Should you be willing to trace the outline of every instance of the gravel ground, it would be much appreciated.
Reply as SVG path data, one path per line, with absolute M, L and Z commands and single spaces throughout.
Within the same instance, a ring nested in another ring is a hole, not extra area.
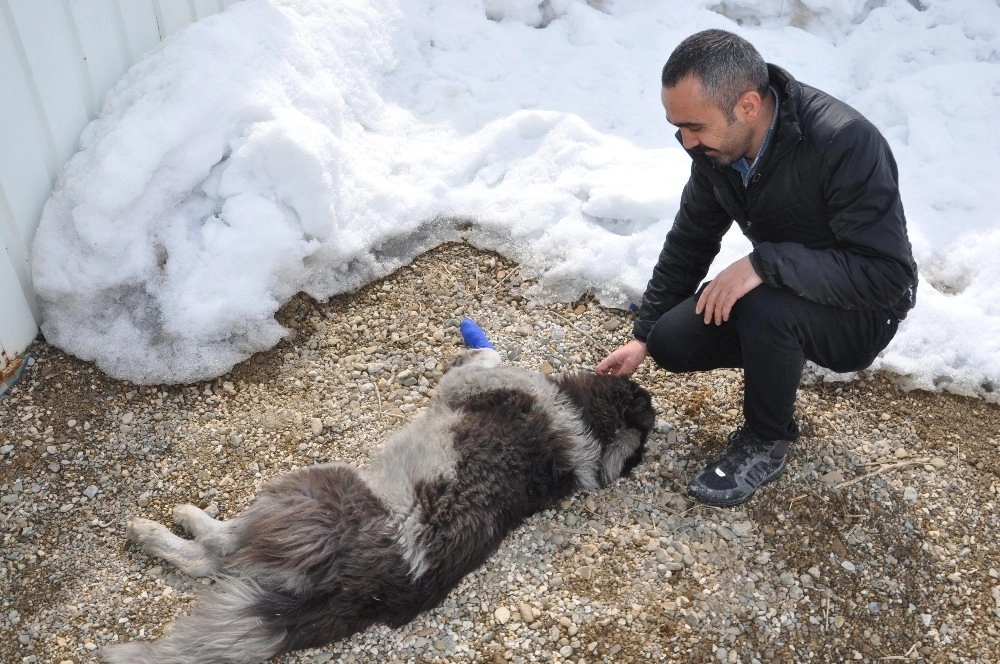
M 979 400 L 902 390 L 881 375 L 863 375 L 851 383 L 811 382 L 799 391 L 802 439 L 793 450 L 788 473 L 744 507 L 722 510 L 693 504 L 683 495 L 687 480 L 722 449 L 725 435 L 737 424 L 742 378 L 737 370 L 677 376 L 643 367 L 635 376 L 653 393 L 659 421 L 645 460 L 633 475 L 600 492 L 576 495 L 519 528 L 483 568 L 469 576 L 443 605 L 400 630 L 375 628 L 327 648 L 276 658 L 279 662 L 670 662 L 1000 661 L 1000 556 L 997 552 L 1000 407 Z M 159 635 L 190 603 L 200 585 L 125 543 L 124 520 L 131 513 L 168 522 L 173 504 L 192 501 L 226 518 L 243 511 L 261 485 L 279 472 L 307 464 L 340 459 L 364 465 L 386 434 L 426 405 L 445 363 L 462 345 L 457 325 L 464 314 L 478 320 L 509 363 L 555 373 L 588 369 L 630 336 L 631 314 L 602 308 L 588 298 L 569 304 L 537 305 L 524 296 L 531 284 L 510 261 L 463 244 L 445 244 L 384 280 L 323 304 L 300 296 L 281 309 L 280 319 L 293 333 L 276 348 L 241 364 L 223 378 L 193 385 L 142 387 L 110 379 L 94 368 L 37 340 L 26 375 L 0 402 L 0 661 L 94 663 L 103 644 Z

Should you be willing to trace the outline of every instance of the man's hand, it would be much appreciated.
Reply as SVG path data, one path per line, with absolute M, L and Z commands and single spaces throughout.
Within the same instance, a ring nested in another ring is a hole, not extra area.
M 611 374 L 617 376 L 629 375 L 643 362 L 647 354 L 646 344 L 638 340 L 632 340 L 611 353 L 594 368 L 597 374 Z
M 756 273 L 747 255 L 724 269 L 709 283 L 700 296 L 696 305 L 696 315 L 704 314 L 705 325 L 713 322 L 717 325 L 721 325 L 723 321 L 728 321 L 732 308 L 736 301 L 750 291 L 763 283 L 761 278 Z

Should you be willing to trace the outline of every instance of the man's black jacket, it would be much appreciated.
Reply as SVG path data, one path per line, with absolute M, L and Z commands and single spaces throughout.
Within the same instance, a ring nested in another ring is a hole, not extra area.
M 744 187 L 740 174 L 730 167 L 717 167 L 706 157 L 693 151 L 691 176 L 683 191 L 679 209 L 644 294 L 633 336 L 644 341 L 658 317 L 695 293 L 721 247 L 721 241 L 734 219 L 754 247 L 749 259 L 765 285 L 787 289 L 807 300 L 844 309 L 885 311 L 901 320 L 914 305 L 918 270 L 912 256 L 898 185 L 897 167 L 886 140 L 868 120 L 846 104 L 810 86 L 801 84 L 779 67 L 768 65 L 771 83 L 780 91 L 780 109 L 775 138 L 748 187 Z

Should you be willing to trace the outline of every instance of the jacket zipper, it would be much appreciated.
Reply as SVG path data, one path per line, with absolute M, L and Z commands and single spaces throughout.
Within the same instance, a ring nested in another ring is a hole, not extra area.
M 744 210 L 746 217 L 746 227 L 749 231 L 753 224 L 750 212 L 751 204 L 751 195 L 750 197 L 751 188 L 760 181 L 768 164 L 764 164 L 762 169 L 757 171 L 753 176 L 747 186 L 743 188 L 746 196 L 744 206 Z M 767 161 L 770 162 L 782 157 L 793 149 L 802 139 L 801 135 L 797 140 L 790 144 L 786 144 L 782 150 L 778 152 L 779 145 L 776 144 L 772 149 L 774 150 Z

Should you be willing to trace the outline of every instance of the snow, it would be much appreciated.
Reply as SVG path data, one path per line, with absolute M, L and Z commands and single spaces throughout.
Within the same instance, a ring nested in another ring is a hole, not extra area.
M 83 131 L 80 150 L 64 168 L 44 212 L 33 247 L 33 279 L 43 310 L 45 339 L 114 376 L 140 383 L 190 382 L 223 374 L 234 364 L 277 343 L 285 332 L 273 317 L 279 306 L 300 290 L 322 300 L 384 276 L 436 244 L 461 237 L 516 260 L 539 278 L 538 298 L 571 301 L 588 288 L 604 305 L 623 308 L 639 300 L 672 219 L 691 166 L 660 106 L 659 70 L 676 43 L 693 32 L 712 27 L 735 31 L 754 43 L 767 60 L 858 108 L 886 134 L 896 155 L 913 249 L 922 274 L 917 306 L 874 367 L 913 388 L 951 391 L 997 401 L 1000 366 L 1000 191 L 994 171 L 1000 157 L 1000 5 L 994 0 L 734 0 L 673 3 L 650 0 L 245 0 L 182 31 L 142 58 L 107 96 L 100 116 Z M 750 250 L 734 225 L 709 276 Z

